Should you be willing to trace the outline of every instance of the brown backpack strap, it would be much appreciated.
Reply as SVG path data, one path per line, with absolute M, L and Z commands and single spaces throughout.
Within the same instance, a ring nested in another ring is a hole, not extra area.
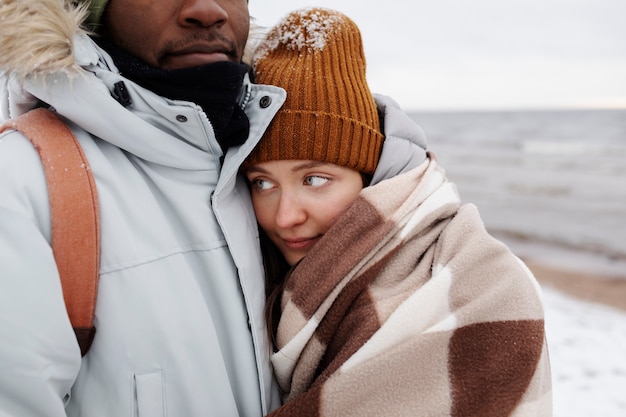
M 46 177 L 50 202 L 51 220 L 52 249 L 61 279 L 62 289 L 67 310 L 83 356 L 88 352 L 95 334 L 95 328 L 93 324 L 98 285 L 99 261 L 99 213 L 95 181 L 83 152 L 77 140 L 65 123 L 54 113 L 45 109 L 35 109 L 15 119 L 5 122 L 0 131 L 9 128 L 17 130 L 30 139 L 40 156 Z

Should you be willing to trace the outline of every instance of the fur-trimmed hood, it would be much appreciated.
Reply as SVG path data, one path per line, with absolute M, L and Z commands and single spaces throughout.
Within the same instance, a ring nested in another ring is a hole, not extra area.
M 101 98 L 111 94 L 114 82 L 123 81 L 111 57 L 94 42 L 88 21 L 89 13 L 88 2 L 81 0 L 0 0 L 0 120 L 16 117 L 36 106 L 38 102 L 44 102 L 60 111 L 58 99 L 65 96 L 65 92 L 75 87 L 84 91 L 100 91 L 104 85 L 108 91 Z M 251 21 L 249 41 L 244 52 L 244 62 L 248 62 L 254 42 L 262 35 L 262 29 Z M 79 88 L 77 83 L 79 79 L 86 83 Z M 96 100 L 93 96 L 88 100 Z
M 59 72 L 74 72 L 79 70 L 74 57 L 75 41 L 78 36 L 88 34 L 82 26 L 88 14 L 86 4 L 68 0 L 3 0 L 0 5 L 0 70 L 5 74 L 15 75 L 20 79 L 33 75 L 42 75 Z

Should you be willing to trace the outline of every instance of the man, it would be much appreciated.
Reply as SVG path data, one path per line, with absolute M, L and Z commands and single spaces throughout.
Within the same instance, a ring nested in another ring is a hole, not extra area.
M 50 247 L 50 209 L 42 165 L 31 143 L 13 129 L 0 137 L 0 416 L 261 416 L 277 406 L 278 397 L 272 383 L 263 313 L 264 293 L 256 224 L 245 185 L 236 179 L 237 168 L 256 143 L 286 96 L 281 89 L 251 85 L 241 61 L 249 27 L 247 0 L 95 0 L 89 10 L 90 36 L 82 28 L 84 15 L 76 2 L 59 0 L 3 1 L 0 5 L 0 110 L 2 120 L 18 116 L 36 107 L 50 108 L 62 116 L 81 144 L 97 183 L 101 231 L 100 274 L 95 319 L 96 333 L 90 352 L 82 358 L 64 305 L 57 268 Z

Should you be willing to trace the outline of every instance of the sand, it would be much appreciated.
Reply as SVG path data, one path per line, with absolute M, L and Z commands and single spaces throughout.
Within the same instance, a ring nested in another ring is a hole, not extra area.
M 543 286 L 548 286 L 569 295 L 584 300 L 604 304 L 621 310 L 626 312 L 626 272 L 624 277 L 614 276 L 596 275 L 589 273 L 581 273 L 561 268 L 557 268 L 543 264 L 534 260 L 524 259 L 525 262 L 533 272 L 539 283 Z

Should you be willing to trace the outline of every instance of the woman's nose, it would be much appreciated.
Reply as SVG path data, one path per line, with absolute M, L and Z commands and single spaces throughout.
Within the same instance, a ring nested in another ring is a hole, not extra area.
M 276 215 L 276 224 L 282 228 L 290 228 L 296 226 L 305 222 L 307 217 L 306 209 L 298 197 L 290 193 L 286 193 L 282 192 Z

